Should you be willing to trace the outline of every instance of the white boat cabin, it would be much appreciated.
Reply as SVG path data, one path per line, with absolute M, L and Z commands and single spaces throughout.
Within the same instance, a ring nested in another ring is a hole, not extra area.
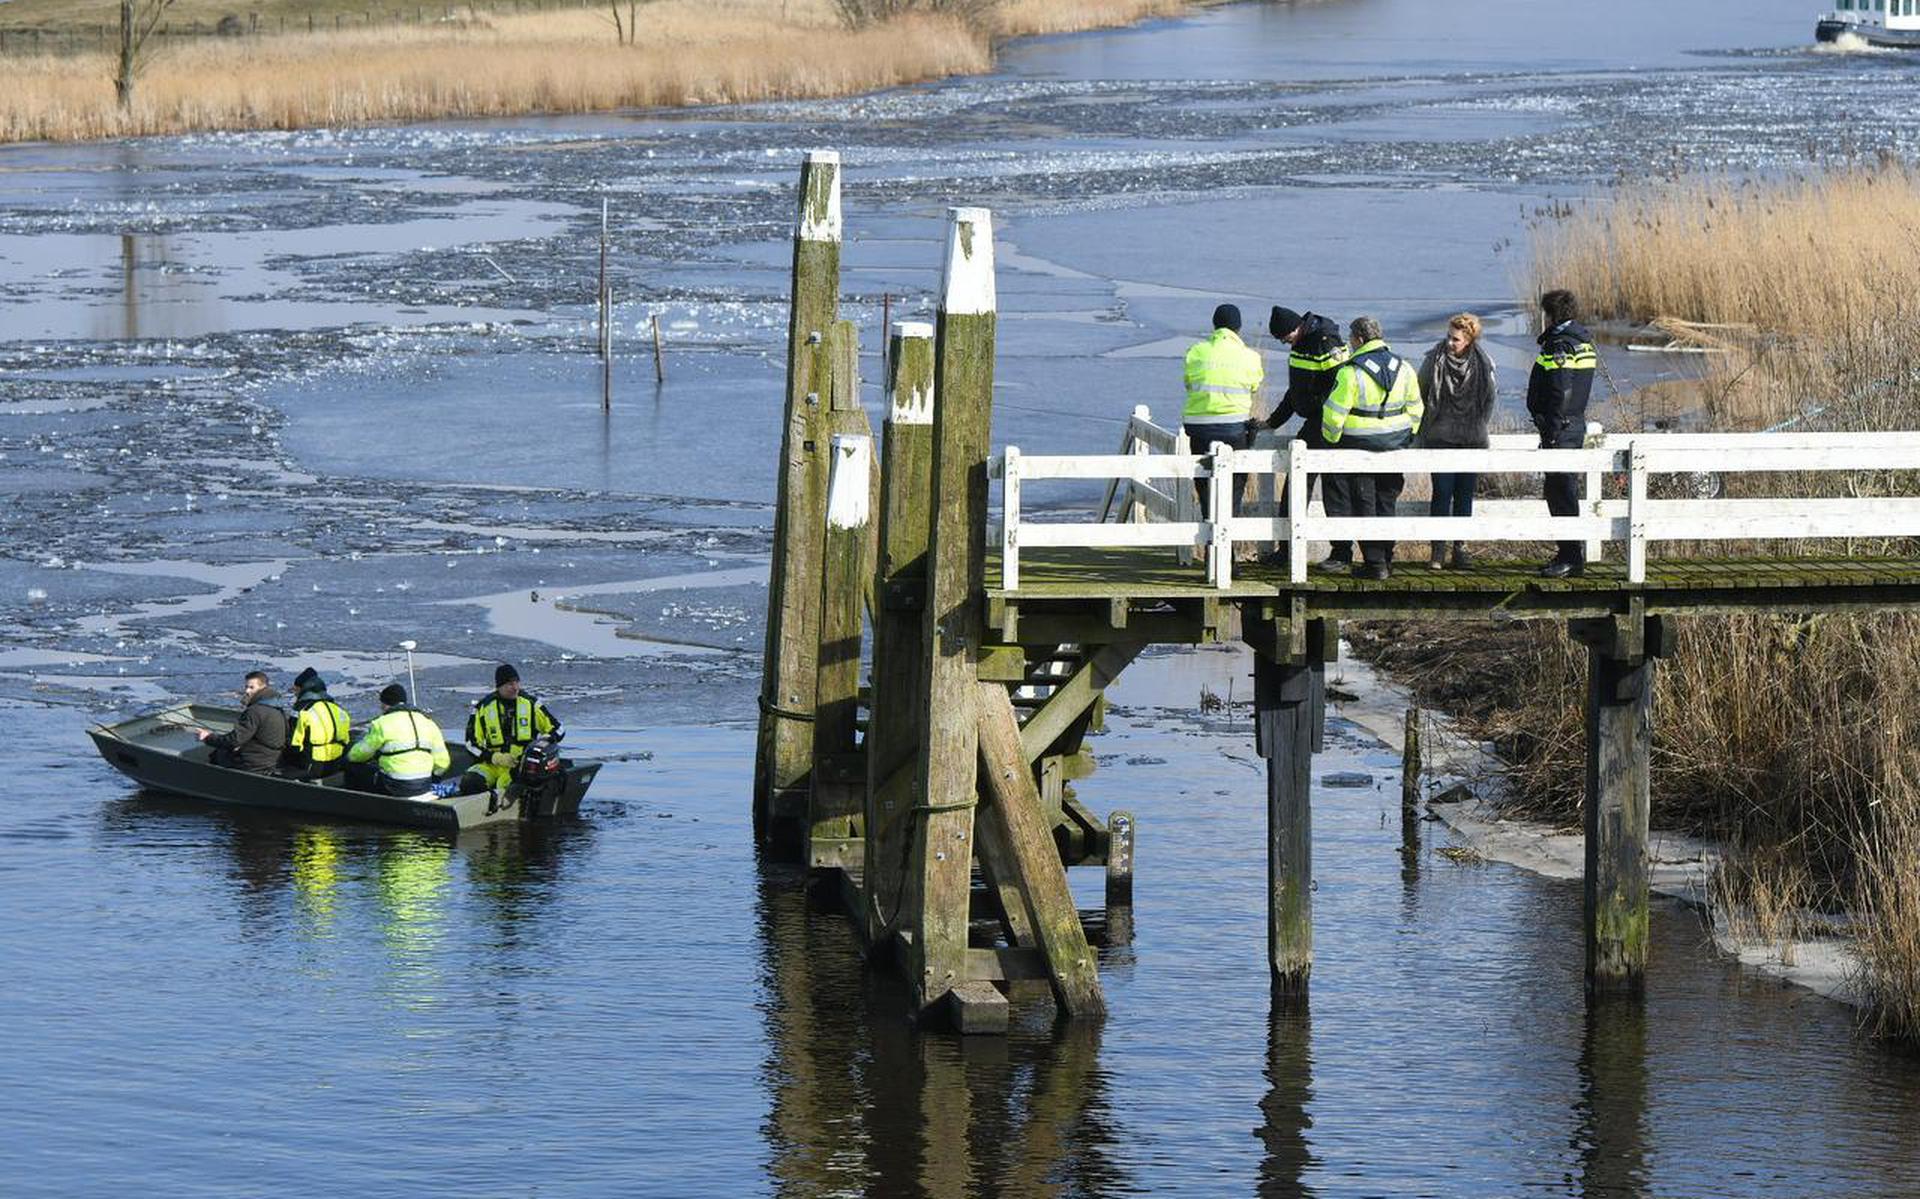
M 1920 32 L 1920 0 L 1836 0 L 1832 18 L 1850 25 L 1871 29 Z

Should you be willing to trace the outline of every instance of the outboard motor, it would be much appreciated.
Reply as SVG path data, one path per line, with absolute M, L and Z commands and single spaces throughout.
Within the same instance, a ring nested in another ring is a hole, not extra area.
M 560 756 L 557 740 L 549 735 L 540 735 L 528 744 L 524 750 L 514 777 L 515 789 L 519 794 L 523 816 L 534 816 L 541 812 L 541 803 L 556 800 L 564 787 L 566 763 Z

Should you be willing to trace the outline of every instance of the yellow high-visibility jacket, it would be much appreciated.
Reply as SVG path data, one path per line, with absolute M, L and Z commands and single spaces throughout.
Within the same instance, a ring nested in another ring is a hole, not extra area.
M 1411 444 L 1424 413 L 1416 369 L 1392 353 L 1384 341 L 1374 339 L 1356 349 L 1349 361 L 1338 366 L 1335 385 L 1323 408 L 1322 433 L 1326 444 L 1378 451 L 1404 448 Z
M 371 722 L 365 734 L 348 751 L 349 761 L 360 763 L 377 758 L 380 772 L 384 775 L 398 780 L 413 781 L 430 777 L 434 772 L 447 770 L 452 762 L 442 732 L 430 717 L 407 705 L 389 710 Z
M 1186 401 L 1183 414 L 1184 421 L 1195 423 L 1221 423 L 1250 417 L 1254 393 L 1264 381 L 1264 364 L 1259 353 L 1245 345 L 1238 334 L 1229 329 L 1219 328 L 1208 338 L 1195 343 L 1187 352 L 1185 360 Z

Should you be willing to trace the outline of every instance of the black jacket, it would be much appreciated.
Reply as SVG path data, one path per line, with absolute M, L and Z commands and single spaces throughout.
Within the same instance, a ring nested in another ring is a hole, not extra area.
M 1526 403 L 1529 413 L 1542 436 L 1544 444 L 1576 444 L 1584 436 L 1587 410 L 1598 357 L 1586 329 L 1571 320 L 1546 331 L 1539 338 L 1540 349 L 1529 378 Z
M 278 766 L 289 737 L 289 724 L 287 714 L 271 701 L 279 698 L 279 693 L 270 687 L 256 694 L 247 704 L 231 732 L 212 736 L 206 741 L 210 747 L 232 751 L 239 768 L 255 772 L 270 772 Z
M 1441 388 L 1441 376 L 1447 356 L 1445 340 L 1427 351 L 1418 373 L 1424 409 L 1418 444 L 1427 448 L 1488 448 L 1488 428 L 1496 397 L 1495 367 L 1482 347 L 1476 343 L 1469 349 L 1475 360 L 1475 368 L 1465 388 L 1456 390 Z
M 1305 421 L 1301 433 L 1311 439 L 1318 439 L 1322 416 L 1322 406 L 1333 388 L 1338 365 L 1346 359 L 1347 344 L 1336 321 L 1308 312 L 1301 320 L 1301 335 L 1289 350 L 1287 389 L 1280 404 L 1268 419 L 1268 426 L 1275 428 L 1297 415 Z

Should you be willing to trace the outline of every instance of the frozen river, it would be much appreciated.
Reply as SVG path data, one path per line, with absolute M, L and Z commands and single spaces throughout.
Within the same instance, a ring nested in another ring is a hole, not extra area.
M 875 377 L 883 296 L 898 317 L 927 312 L 948 204 L 996 210 L 1002 311 L 994 441 L 1036 451 L 1109 449 L 1135 403 L 1175 413 L 1179 355 L 1219 301 L 1379 317 L 1403 350 L 1425 347 L 1455 310 L 1483 313 L 1514 405 L 1532 345 L 1517 302 L 1536 216 L 1626 180 L 1696 169 L 1784 174 L 1821 159 L 1916 153 L 1915 59 L 1815 52 L 1802 4 L 1522 6 L 1483 0 L 1228 5 L 1182 21 L 1007 46 L 998 73 L 855 101 L 0 150 L 0 705 L 15 726 L 16 798 L 0 816 L 0 974 L 15 1017 L 0 1084 L 0 1173 L 9 1194 L 251 1194 L 280 1189 L 509 1194 L 1880 1195 L 1909 1187 L 1920 1068 L 1853 1038 L 1848 1011 L 1741 977 L 1707 955 L 1693 916 L 1660 912 L 1646 1006 L 1587 1013 L 1580 992 L 1579 888 L 1433 857 L 1403 872 L 1385 751 L 1343 723 L 1321 768 L 1381 780 L 1316 792 L 1318 963 L 1310 1013 L 1269 1010 L 1262 948 L 1263 806 L 1247 714 L 1200 715 L 1201 688 L 1224 694 L 1246 665 L 1227 653 L 1190 654 L 1124 684 L 1086 801 L 1140 814 L 1139 939 L 1102 957 L 1113 1019 L 1063 1038 L 1036 1024 L 987 1046 L 912 1035 L 888 986 L 863 975 L 841 922 L 808 909 L 797 879 L 755 864 L 746 823 L 783 359 L 791 191 L 806 148 L 835 147 L 846 162 L 846 299 Z M 416 639 L 422 689 L 450 725 L 508 659 L 610 763 L 579 827 L 441 844 L 408 834 L 238 815 L 138 795 L 85 746 L 87 720 L 316 663 L 357 713 L 399 671 L 398 641 Z M 619 353 L 612 413 L 602 414 L 591 310 L 601 197 L 611 203 Z M 1614 371 L 1624 385 L 1689 369 L 1637 354 Z M 643 333 L 659 317 L 670 379 L 657 387 Z

